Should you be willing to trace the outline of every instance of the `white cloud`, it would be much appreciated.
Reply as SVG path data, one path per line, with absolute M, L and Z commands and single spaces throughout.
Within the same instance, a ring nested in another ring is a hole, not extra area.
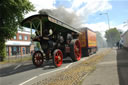
M 102 37 L 105 37 L 105 31 L 109 29 L 108 26 L 109 25 L 104 22 L 98 22 L 100 23 L 90 24 L 82 24 L 81 27 L 87 27 L 94 31 L 99 31 L 102 35 Z M 128 24 L 124 25 L 125 24 L 121 24 L 117 26 L 111 26 L 111 28 L 114 28 L 115 27 L 120 30 L 124 32 L 123 33 L 128 30 Z
M 100 23 L 90 24 L 82 24 L 81 27 L 87 27 L 94 31 L 97 31 L 101 33 L 103 38 L 105 35 L 105 31 L 109 29 L 108 26 L 109 25 L 103 22 L 98 22 Z
M 54 0 L 30 0 L 30 2 L 32 2 L 36 8 L 37 12 L 38 11 L 42 9 L 51 9 L 55 8 L 54 4 L 57 2 Z
M 80 4 L 81 6 L 84 2 L 85 4 L 87 0 L 74 0 L 72 4 L 71 8 L 74 8 L 72 9 L 80 7 Z
M 103 32 L 109 29 L 107 24 L 103 22 L 98 22 L 100 23 L 90 24 L 82 24 L 81 27 L 88 27 L 93 30 L 96 31 Z
M 76 11 L 78 15 L 87 16 L 91 14 L 95 13 L 99 11 L 104 11 L 105 10 L 112 9 L 112 5 L 107 1 L 109 0 L 74 0 L 72 4 L 72 7 L 70 8 L 75 9 L 79 9 Z M 82 7 L 82 4 L 86 4 L 84 5 Z
M 29 0 L 34 6 L 36 11 L 34 12 L 30 12 L 24 16 L 27 17 L 31 15 L 37 14 L 39 10 L 44 9 L 55 9 L 56 8 L 54 4 L 56 3 L 56 0 Z
M 121 24 L 115 27 L 118 29 L 119 29 L 124 32 L 128 30 L 128 24 L 124 25 L 126 24 Z
M 67 12 L 71 12 L 75 11 L 76 14 L 80 16 L 83 16 L 86 20 L 87 18 L 90 14 L 91 14 L 95 13 L 99 11 L 102 11 L 107 10 L 112 8 L 111 4 L 109 4 L 108 0 L 68 0 L 71 1 L 72 4 L 70 8 L 67 8 L 65 9 L 69 11 Z M 55 6 L 55 4 L 57 0 L 30 0 L 30 3 L 31 1 L 33 5 L 34 3 L 35 9 L 38 11 L 32 12 L 31 12 L 24 17 L 27 17 L 31 15 L 36 14 L 37 14 L 39 10 L 44 9 L 53 9 L 57 8 Z

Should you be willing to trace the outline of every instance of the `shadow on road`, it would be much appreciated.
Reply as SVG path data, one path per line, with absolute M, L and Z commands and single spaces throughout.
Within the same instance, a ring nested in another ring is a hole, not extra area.
M 12 65 L 8 67 L 4 67 L 0 69 L 0 77 L 8 76 L 11 75 L 22 72 L 34 69 L 36 68 L 31 64 L 26 65 L 20 64 L 18 65 L 22 65 L 18 68 L 17 67 L 16 69 L 17 65 Z
M 122 85 L 128 85 L 128 50 L 124 49 L 117 49 L 117 67 L 119 79 L 119 84 Z
M 2 77 L 12 75 L 23 72 L 28 71 L 35 69 L 36 69 L 38 68 L 36 67 L 31 63 L 33 62 L 27 64 L 23 63 L 19 63 L 15 64 L 5 67 L 0 68 L 0 77 Z M 44 63 L 41 67 L 37 67 L 39 68 L 43 68 L 43 70 L 53 69 L 57 68 L 53 65 L 52 60 L 48 61 L 50 62 L 44 62 Z M 72 60 L 70 59 L 64 59 L 63 62 L 63 64 L 67 64 L 72 62 Z M 19 65 L 19 66 L 18 67 L 18 65 Z

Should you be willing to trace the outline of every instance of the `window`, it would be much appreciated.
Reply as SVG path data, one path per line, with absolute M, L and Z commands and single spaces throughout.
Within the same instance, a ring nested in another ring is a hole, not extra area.
M 15 46 L 13 47 L 11 47 L 11 51 L 12 55 L 16 55 L 17 51 L 17 47 Z
M 22 35 L 19 35 L 19 40 L 22 40 Z
M 24 36 L 24 40 L 28 40 L 28 36 Z
M 30 52 L 30 47 L 28 45 L 26 48 L 26 54 L 29 54 Z
M 21 54 L 20 51 L 21 48 L 18 46 L 12 46 L 11 49 L 11 55 L 20 55 Z
M 25 48 L 22 48 L 22 51 L 24 55 L 25 53 Z
M 16 40 L 16 36 L 12 37 L 15 39 L 13 40 Z

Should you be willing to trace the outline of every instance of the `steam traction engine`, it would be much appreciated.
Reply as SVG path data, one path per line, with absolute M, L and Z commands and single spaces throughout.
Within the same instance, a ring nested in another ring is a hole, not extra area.
M 81 48 L 80 43 L 78 39 L 80 32 L 74 28 L 49 15 L 45 14 L 37 14 L 39 15 L 34 15 L 27 18 L 22 21 L 21 25 L 28 28 L 31 28 L 31 36 L 32 34 L 32 29 L 36 30 L 35 31 L 36 36 L 34 37 L 32 37 L 32 41 L 36 41 L 40 42 L 40 43 L 42 50 L 43 51 L 37 51 L 33 54 L 32 59 L 34 65 L 38 67 L 42 65 L 45 59 L 46 60 L 52 59 L 55 66 L 56 67 L 60 67 L 62 65 L 63 59 L 64 58 L 68 56 L 70 56 L 73 61 L 77 61 L 80 60 L 81 56 Z

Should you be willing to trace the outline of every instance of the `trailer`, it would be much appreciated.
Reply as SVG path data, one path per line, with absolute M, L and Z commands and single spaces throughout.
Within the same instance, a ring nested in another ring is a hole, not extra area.
M 81 32 L 77 30 L 69 25 L 63 22 L 58 19 L 57 19 L 50 15 L 46 14 L 35 14 L 37 15 L 33 15 L 25 19 L 21 22 L 21 26 L 26 27 L 31 29 L 31 36 L 32 34 L 32 29 L 36 30 L 35 31 L 36 36 L 35 37 L 31 37 L 32 42 L 35 41 L 40 42 L 40 43 L 42 50 L 38 51 L 35 51 L 32 57 L 32 61 L 33 63 L 36 67 L 40 67 L 44 62 L 44 60 L 47 61 L 49 61 L 51 58 L 53 62 L 53 65 L 55 65 L 55 67 L 59 67 L 61 66 L 63 62 L 63 58 L 65 58 L 69 56 L 72 60 L 73 61 L 77 61 L 81 59 L 81 47 L 80 42 L 78 38 L 81 33 Z
M 123 47 L 128 48 L 128 30 L 121 36 Z
M 86 26 L 85 28 L 81 28 L 81 34 L 79 35 L 79 39 L 81 44 L 82 54 L 82 56 L 87 56 L 91 54 L 96 53 L 97 49 L 96 35 L 96 33 L 88 28 Z

